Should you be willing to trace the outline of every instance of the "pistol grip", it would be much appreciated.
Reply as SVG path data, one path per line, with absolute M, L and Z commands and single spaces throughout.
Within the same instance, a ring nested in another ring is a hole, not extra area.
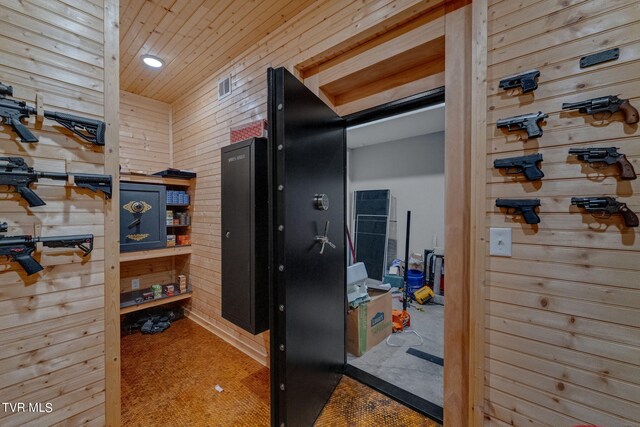
M 526 127 L 527 134 L 529 139 L 537 138 L 543 135 L 543 131 L 542 129 L 535 120 L 534 120 L 527 122 Z
M 524 219 L 527 224 L 537 224 L 541 221 L 539 217 L 536 213 L 533 207 L 531 208 L 523 208 L 522 211 L 522 215 Z
M 525 167 L 523 172 L 527 180 L 532 181 L 539 180 L 544 177 L 544 173 L 534 165 L 533 166 Z
M 20 117 L 15 117 L 15 116 L 10 119 L 10 124 L 15 132 L 16 132 L 21 139 L 21 142 L 26 143 L 31 143 L 38 142 L 38 138 L 33 135 L 20 120 Z
M 616 161 L 620 169 L 620 178 L 624 180 L 635 180 L 637 177 L 634 169 L 632 165 L 623 153 Z
M 17 188 L 18 193 L 26 200 L 30 207 L 35 207 L 42 206 L 46 204 L 36 193 L 26 186 L 22 186 Z
M 620 109 L 624 115 L 625 119 L 625 123 L 630 124 L 634 124 L 638 123 L 640 119 L 638 110 L 631 105 L 627 99 L 620 104 Z
M 639 223 L 639 219 L 637 215 L 623 203 L 620 207 L 619 211 L 623 218 L 626 226 L 629 227 L 638 227 Z
M 19 255 L 15 256 L 15 259 L 29 276 L 43 270 L 42 264 L 40 264 L 32 257 L 30 253 L 24 253 Z

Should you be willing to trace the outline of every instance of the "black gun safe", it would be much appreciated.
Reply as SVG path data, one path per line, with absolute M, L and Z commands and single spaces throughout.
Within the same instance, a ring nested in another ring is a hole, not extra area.
M 222 317 L 254 334 L 261 333 L 269 328 L 268 303 L 268 211 L 267 140 L 263 138 L 254 138 L 221 148 L 222 271 Z
M 127 252 L 162 248 L 166 247 L 166 188 L 162 185 L 138 184 L 122 182 L 120 186 L 120 252 Z

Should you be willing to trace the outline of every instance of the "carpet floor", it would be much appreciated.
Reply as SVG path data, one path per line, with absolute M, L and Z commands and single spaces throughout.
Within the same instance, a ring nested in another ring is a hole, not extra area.
M 183 319 L 173 323 L 165 332 L 154 335 L 135 334 L 123 336 L 121 342 L 122 378 L 122 425 L 126 427 L 185 426 L 191 427 L 238 426 L 270 426 L 269 369 L 265 367 L 189 319 Z M 354 380 L 344 377 L 316 422 L 316 426 L 416 426 L 437 427 L 436 423 Z M 216 391 L 218 385 L 223 391 Z

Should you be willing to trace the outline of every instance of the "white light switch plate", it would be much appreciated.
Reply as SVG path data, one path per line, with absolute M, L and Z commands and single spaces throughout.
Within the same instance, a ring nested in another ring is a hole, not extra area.
M 490 255 L 497 256 L 501 256 L 508 257 L 512 256 L 512 237 L 511 228 L 490 228 Z
M 140 279 L 136 278 L 137 279 L 132 279 L 132 283 L 131 281 L 132 286 L 132 290 L 138 290 L 140 287 Z

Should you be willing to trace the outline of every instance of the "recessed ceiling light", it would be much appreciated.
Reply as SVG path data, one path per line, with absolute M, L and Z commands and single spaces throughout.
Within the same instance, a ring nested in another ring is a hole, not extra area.
M 163 67 L 164 63 L 160 58 L 150 55 L 142 55 L 142 59 L 145 64 L 149 66 L 154 68 L 158 68 Z

